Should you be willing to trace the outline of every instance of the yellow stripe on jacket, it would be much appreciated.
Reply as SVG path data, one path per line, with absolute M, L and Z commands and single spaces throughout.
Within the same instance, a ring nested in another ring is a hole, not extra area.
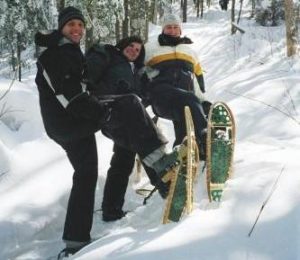
M 200 64 L 197 60 L 196 56 L 194 52 L 190 47 L 185 44 L 180 44 L 175 47 L 171 46 L 161 46 L 157 43 L 149 43 L 147 44 L 146 45 L 146 57 L 145 61 L 146 65 L 151 66 L 155 66 L 155 65 L 165 61 L 178 60 L 180 60 L 188 62 L 192 64 L 193 66 L 193 72 L 198 76 L 203 74 L 203 72 Z

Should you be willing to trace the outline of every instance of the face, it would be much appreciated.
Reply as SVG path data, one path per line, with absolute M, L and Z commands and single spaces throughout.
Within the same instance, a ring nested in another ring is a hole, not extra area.
M 134 61 L 137 59 L 141 51 L 142 45 L 142 44 L 136 42 L 132 42 L 123 50 L 123 54 L 128 60 L 129 61 L 133 62 Z
M 170 36 L 175 37 L 180 37 L 181 33 L 181 29 L 179 25 L 173 24 L 174 25 L 170 24 L 172 25 L 166 25 L 163 29 L 163 33 Z
M 62 30 L 62 34 L 71 41 L 76 44 L 79 44 L 82 37 L 83 37 L 84 31 L 84 24 L 81 20 L 77 19 L 72 19 L 65 24 Z

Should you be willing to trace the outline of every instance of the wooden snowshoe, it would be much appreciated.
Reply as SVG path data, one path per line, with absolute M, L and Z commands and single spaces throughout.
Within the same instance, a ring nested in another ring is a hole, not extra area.
M 207 184 L 208 196 L 210 201 L 220 201 L 222 196 L 223 189 L 227 180 L 231 175 L 232 171 L 234 150 L 235 140 L 235 124 L 233 115 L 230 109 L 225 103 L 221 102 L 217 102 L 211 106 L 208 118 L 207 137 L 207 172 L 206 170 L 207 178 Z
M 190 110 L 188 107 L 185 107 L 185 116 L 187 135 L 183 141 L 179 150 L 179 159 L 180 163 L 166 174 L 162 180 L 166 182 L 170 181 L 171 182 L 168 196 L 166 202 L 163 219 L 163 223 L 165 224 L 171 221 L 178 222 L 181 218 L 184 212 L 188 214 L 192 211 L 193 207 L 193 180 L 198 172 L 199 156 L 198 149 L 195 136 L 194 126 Z

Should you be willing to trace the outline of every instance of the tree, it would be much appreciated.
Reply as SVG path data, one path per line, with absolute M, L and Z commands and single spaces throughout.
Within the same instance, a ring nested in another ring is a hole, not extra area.
M 122 30 L 122 35 L 123 37 L 127 37 L 129 34 L 129 0 L 124 0 L 124 18 L 122 24 L 123 25 Z
M 236 29 L 233 25 L 233 24 L 235 21 L 235 0 L 232 0 L 231 15 L 231 20 L 232 24 L 231 29 L 231 34 L 235 34 L 236 30 Z
M 294 56 L 297 52 L 297 40 L 298 30 L 296 20 L 296 16 L 294 12 L 294 7 L 293 0 L 284 0 L 285 12 L 285 18 L 286 32 L 287 52 L 287 56 L 289 57 Z
M 146 21 L 147 15 L 147 6 L 146 1 L 142 1 L 130 0 L 130 35 L 137 35 L 144 39 L 147 37 L 145 32 L 149 31 L 146 28 L 148 24 Z
M 58 12 L 61 10 L 65 7 L 65 0 L 56 0 L 56 4 Z
M 148 12 L 148 21 L 152 22 L 153 24 L 157 24 L 157 20 L 158 6 L 158 0 L 151 0 L 149 5 Z
M 183 17 L 183 22 L 187 22 L 187 0 L 183 0 L 183 3 L 182 8 L 183 14 L 182 19 Z
M 53 13 L 57 9 L 53 7 L 53 0 L 47 0 L 40 1 L 30 0 L 25 0 L 21 1 L 17 0 L 3 0 L 0 5 L 0 13 L 1 17 L 0 22 L 0 38 L 4 48 L 11 53 L 10 63 L 13 70 L 19 69 L 19 80 L 21 80 L 21 66 L 25 64 L 25 61 L 22 61 L 22 51 L 28 46 L 33 45 L 34 35 L 39 29 L 47 29 L 53 27 L 54 22 Z

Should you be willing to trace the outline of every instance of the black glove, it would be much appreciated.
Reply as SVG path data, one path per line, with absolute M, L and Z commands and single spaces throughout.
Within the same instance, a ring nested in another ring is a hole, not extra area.
M 127 81 L 123 80 L 119 80 L 117 84 L 116 83 L 117 94 L 127 94 L 132 93 L 134 92 L 132 88 L 131 88 L 129 83 Z

